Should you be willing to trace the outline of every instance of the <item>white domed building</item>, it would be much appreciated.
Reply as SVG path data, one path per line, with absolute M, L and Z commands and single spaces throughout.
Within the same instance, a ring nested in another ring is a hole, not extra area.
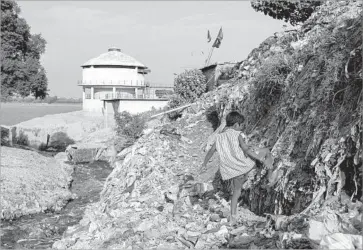
M 82 81 L 78 84 L 83 87 L 83 110 L 93 112 L 101 112 L 112 113 L 116 111 L 127 111 L 131 113 L 137 113 L 149 110 L 153 107 L 158 109 L 164 107 L 167 103 L 167 99 L 158 97 L 154 92 L 160 89 L 172 89 L 172 87 L 151 87 L 145 81 L 145 75 L 151 72 L 146 66 L 132 57 L 121 52 L 121 49 L 113 47 L 107 50 L 109 51 L 102 54 L 95 58 L 89 60 L 82 65 Z

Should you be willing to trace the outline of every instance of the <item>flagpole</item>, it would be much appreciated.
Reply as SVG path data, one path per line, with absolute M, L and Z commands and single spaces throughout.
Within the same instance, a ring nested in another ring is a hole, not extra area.
M 205 62 L 205 65 L 206 67 L 209 61 L 209 59 L 213 50 L 214 47 L 213 46 L 209 52 L 207 59 Z
M 209 63 L 213 53 L 214 49 L 214 47 L 212 47 L 212 48 L 209 55 L 206 65 L 206 67 Z

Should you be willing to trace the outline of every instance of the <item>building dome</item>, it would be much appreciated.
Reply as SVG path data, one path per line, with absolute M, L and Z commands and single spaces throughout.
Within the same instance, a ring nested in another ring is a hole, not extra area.
M 142 68 L 146 68 L 147 67 L 132 57 L 128 55 L 121 52 L 121 49 L 114 47 L 108 48 L 108 52 L 102 54 L 95 58 L 89 60 L 85 63 L 81 67 L 100 65 L 106 66 L 107 65 L 128 66 L 133 66 Z

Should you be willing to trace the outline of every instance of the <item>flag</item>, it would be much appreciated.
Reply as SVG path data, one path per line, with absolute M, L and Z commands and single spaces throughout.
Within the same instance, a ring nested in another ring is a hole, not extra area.
M 217 36 L 215 41 L 212 46 L 213 47 L 219 48 L 222 40 L 223 38 L 222 26 L 219 31 L 218 36 Z
M 209 29 L 208 32 L 207 37 L 208 43 L 211 41 L 211 37 Z

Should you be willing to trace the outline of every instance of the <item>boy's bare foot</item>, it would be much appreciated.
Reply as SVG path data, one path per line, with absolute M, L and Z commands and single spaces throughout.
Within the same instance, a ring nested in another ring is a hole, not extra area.
M 237 225 L 237 219 L 236 215 L 230 215 L 228 218 L 229 225 L 232 226 L 233 226 Z
M 271 155 L 272 154 L 268 154 L 265 159 L 264 164 L 265 164 L 267 169 L 273 169 L 273 159 Z

